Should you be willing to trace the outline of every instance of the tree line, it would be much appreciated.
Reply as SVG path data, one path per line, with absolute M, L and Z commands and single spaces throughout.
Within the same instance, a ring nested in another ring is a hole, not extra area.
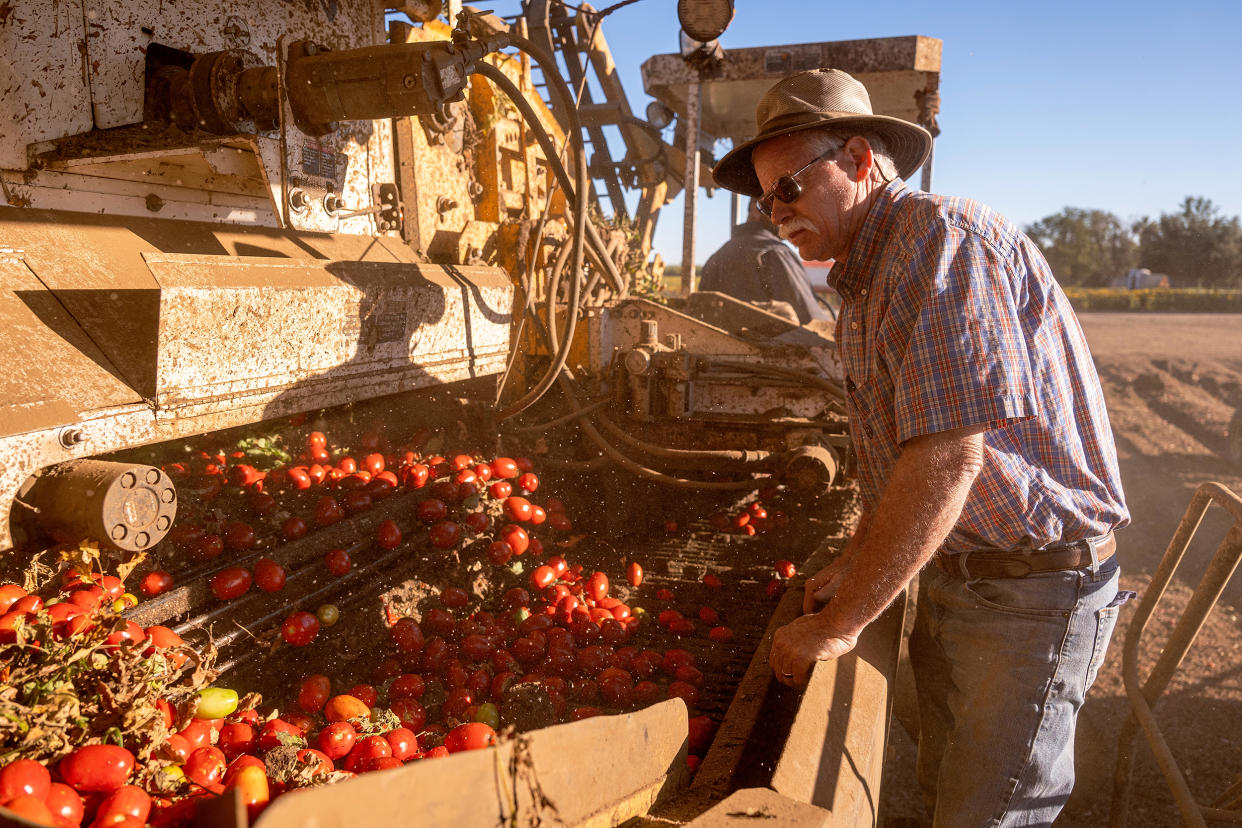
M 1162 214 L 1158 219 L 1144 217 L 1128 224 L 1110 212 L 1069 207 L 1025 227 L 1027 234 L 1039 245 L 1062 286 L 1108 286 L 1131 269 L 1141 267 L 1168 275 L 1171 287 L 1242 288 L 1242 224 L 1237 216 L 1227 217 L 1206 197 L 1186 196 L 1178 212 Z

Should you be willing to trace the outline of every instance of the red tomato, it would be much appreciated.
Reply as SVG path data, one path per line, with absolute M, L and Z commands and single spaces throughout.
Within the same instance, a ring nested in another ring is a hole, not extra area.
M 270 514 L 276 507 L 277 503 L 275 498 L 270 494 L 266 492 L 258 490 L 251 490 L 247 497 L 247 504 L 252 512 L 257 516 L 261 517 Z
M 547 513 L 542 507 L 532 504 L 530 522 L 534 525 L 539 525 L 545 522 L 547 518 Z
M 369 493 L 360 489 L 355 489 L 346 492 L 341 498 L 344 510 L 347 514 L 354 515 L 365 511 L 371 508 L 372 504 L 372 498 Z
M 288 644 L 299 647 L 310 644 L 318 634 L 320 623 L 317 617 L 312 613 L 304 611 L 296 611 L 286 618 L 281 627 L 282 636 Z
M 413 489 L 422 488 L 426 483 L 429 477 L 430 470 L 426 465 L 420 464 L 415 464 L 403 470 L 402 475 L 402 482 L 407 489 Z
M 205 746 L 199 748 L 192 753 L 186 761 L 183 769 L 187 778 L 199 785 L 206 787 L 221 782 L 224 775 L 226 764 L 226 757 L 222 750 L 214 746 Z
M 82 797 L 69 786 L 59 782 L 52 782 L 44 801 L 57 825 L 79 826 L 84 816 L 84 803 Z
M 549 512 L 547 522 L 552 529 L 559 531 L 569 531 L 572 527 L 572 523 L 567 516 L 559 512 Z
M 774 569 L 778 577 L 786 579 L 793 578 L 796 574 L 796 566 L 790 561 L 782 559 L 775 562 Z
M 506 524 L 501 531 L 501 540 L 507 544 L 512 550 L 514 555 L 520 556 L 526 552 L 530 545 L 530 538 L 526 531 L 521 527 L 515 524 Z
M 356 744 L 356 731 L 353 725 L 346 720 L 327 724 L 321 731 L 316 741 L 319 750 L 333 760 L 346 757 Z
M 343 576 L 351 570 L 352 566 L 352 562 L 348 552 L 343 549 L 334 549 L 325 556 L 325 565 L 330 573 L 337 576 Z
M 399 719 L 403 728 L 407 728 L 412 731 L 417 732 L 421 730 L 425 724 L 427 718 L 425 708 L 417 699 L 409 697 L 393 699 L 390 703 L 390 709 Z
M 393 758 L 404 761 L 416 756 L 420 752 L 417 738 L 413 729 L 402 727 L 391 730 L 385 734 L 385 739 L 389 742 Z
M 423 649 L 425 642 L 423 633 L 417 621 L 409 617 L 402 617 L 396 621 L 389 631 L 394 644 L 404 653 L 413 656 L 418 655 Z
M 13 604 L 19 599 L 27 595 L 27 591 L 19 585 L 10 583 L 0 586 L 0 614 L 8 612 Z
M 420 699 L 425 691 L 425 681 L 419 674 L 408 673 L 397 676 L 389 687 L 388 694 L 390 701 L 404 698 Z
M 726 643 L 733 640 L 734 634 L 732 630 L 726 626 L 719 626 L 712 628 L 709 632 L 709 638 L 713 641 L 719 643 Z
M 375 536 L 377 545 L 384 549 L 393 549 L 400 545 L 402 538 L 401 530 L 393 520 L 385 520 L 378 525 Z
M 230 782 L 226 783 L 227 788 L 236 789 L 251 821 L 255 819 L 267 805 L 270 800 L 270 787 L 265 768 L 248 765 L 239 769 Z
M 322 449 L 326 447 L 327 443 L 325 434 L 319 431 L 311 431 L 307 437 L 307 447 L 310 449 Z
M 784 591 L 784 586 L 783 582 L 777 579 L 771 579 L 765 587 L 766 596 L 772 599 L 780 597 Z
M 495 565 L 503 565 L 509 562 L 513 554 L 512 548 L 505 541 L 495 541 L 489 545 L 487 552 L 488 559 Z
M 420 502 L 416 508 L 416 514 L 420 521 L 428 525 L 436 523 L 443 520 L 447 517 L 448 511 L 447 507 L 444 501 L 434 498 L 430 498 Z
M 254 530 L 249 524 L 241 522 L 230 522 L 224 526 L 224 545 L 235 551 L 245 551 L 253 547 L 257 539 Z
M 350 456 L 344 456 L 339 459 L 336 467 L 341 471 L 348 475 L 351 474 L 355 474 L 358 470 L 357 462 Z
M 717 589 L 721 587 L 722 583 L 719 577 L 710 573 L 703 576 L 702 583 L 709 588 L 713 589 Z
M 222 750 L 227 758 L 231 760 L 240 755 L 254 751 L 258 745 L 258 734 L 252 724 L 247 722 L 234 722 L 226 724 L 221 728 L 216 746 Z
M 473 534 L 481 534 L 489 528 L 490 524 L 490 519 L 486 513 L 482 511 L 476 511 L 466 515 L 462 522 Z
M 436 607 L 427 609 L 423 617 L 423 623 L 433 635 L 449 636 L 457 626 L 453 615 L 449 610 Z
M 144 595 L 153 597 L 169 590 L 173 587 L 174 581 L 171 574 L 162 570 L 156 570 L 146 574 L 142 579 L 140 583 L 140 588 Z M 5 611 L 0 608 L 0 612 Z
M 80 793 L 91 792 L 111 792 L 125 783 L 134 767 L 134 755 L 127 749 L 115 745 L 93 744 L 79 747 L 59 762 L 57 770 L 66 783 Z
M 516 462 L 512 459 L 507 457 L 499 457 L 492 461 L 491 466 L 493 477 L 498 478 L 512 478 L 517 476 L 519 472 Z
M 627 570 L 627 579 L 631 586 L 636 587 L 640 586 L 643 580 L 643 571 L 642 566 L 637 562 L 633 561 L 629 563 Z
M 324 753 L 313 748 L 302 748 L 296 752 L 296 760 L 311 767 L 311 776 L 329 774 L 335 770 L 332 760 Z
M 21 817 L 30 822 L 43 825 L 53 825 L 53 818 L 50 810 L 42 800 L 36 797 L 28 795 L 20 795 L 5 803 L 4 807 L 13 815 Z
M 243 567 L 230 567 L 216 574 L 210 582 L 210 587 L 213 594 L 218 600 L 229 600 L 239 597 L 247 592 L 250 588 L 252 581 L 251 573 Z
M 493 475 L 489 464 L 479 463 L 472 467 L 477 479 L 482 482 L 486 482 L 490 480 Z
M 714 609 L 710 607 L 702 607 L 698 612 L 699 617 L 704 623 L 714 627 L 719 625 L 720 617 L 718 612 Z
M 455 471 L 473 468 L 474 461 L 469 455 L 459 454 L 452 457 L 450 462 L 451 468 Z
M 441 592 L 439 597 L 442 605 L 451 608 L 455 608 L 462 607 L 469 603 L 469 596 L 465 589 L 457 587 L 446 587 Z
M 589 578 L 587 584 L 587 590 L 590 597 L 597 602 L 604 600 L 607 596 L 609 589 L 609 582 L 605 573 L 596 571 Z
M 535 492 L 539 486 L 539 480 L 537 476 L 529 471 L 520 475 L 517 481 L 519 487 L 529 493 Z
M 259 738 L 259 749 L 266 751 L 283 744 L 280 733 L 287 737 L 300 738 L 304 735 L 304 730 L 279 718 L 267 721 L 262 727 Z
M 335 498 L 329 495 L 323 495 L 318 501 L 315 508 L 315 521 L 318 526 L 325 526 L 334 524 L 345 518 L 345 511 Z
M 541 565 L 532 572 L 530 577 L 532 585 L 537 589 L 543 589 L 553 584 L 557 578 L 556 572 L 551 566 L 545 565 Z
M 512 520 L 520 522 L 529 521 L 533 513 L 532 504 L 525 498 L 514 496 L 510 496 L 504 500 L 504 509 L 506 513 Z
M 300 682 L 297 693 L 297 702 L 299 707 L 306 712 L 312 714 L 320 712 L 331 695 L 331 681 L 327 676 L 320 674 L 314 674 L 307 677 Z
M 456 727 L 447 734 L 443 745 L 449 753 L 453 753 L 468 750 L 476 750 L 495 745 L 497 741 L 496 733 L 489 725 L 479 722 L 470 722 Z
M 264 592 L 275 592 L 284 588 L 286 581 L 286 573 L 283 567 L 273 559 L 261 558 L 254 565 L 253 579 L 256 586 Z
M 391 747 L 385 738 L 380 735 L 370 735 L 359 740 L 345 759 L 345 769 L 355 772 L 362 772 L 370 769 L 370 762 L 376 759 L 390 757 L 392 753 Z
M 187 755 L 202 746 L 209 745 L 213 728 L 208 720 L 195 718 L 180 731 L 179 735 L 186 740 L 188 748 Z
M 491 496 L 496 499 L 503 499 L 509 497 L 512 493 L 512 488 L 511 484 L 504 480 L 500 480 L 491 484 L 488 491 Z
M 436 523 L 429 527 L 429 535 L 432 545 L 437 548 L 446 549 L 456 546 L 461 538 L 461 526 L 453 521 L 444 520 Z
M 216 534 L 207 534 L 199 538 L 192 547 L 192 556 L 200 560 L 210 560 L 216 558 L 223 552 L 225 545 L 225 540 Z
M 681 697 L 688 707 L 693 708 L 697 702 L 699 695 L 698 690 L 692 685 L 682 681 L 672 681 L 667 690 L 668 698 Z
M 359 684 L 354 686 L 348 691 L 348 695 L 352 696 L 362 702 L 369 707 L 373 707 L 377 704 L 378 698 L 378 694 L 376 690 L 372 685 L 366 684 Z
M 383 455 L 379 453 L 370 453 L 363 459 L 362 468 L 369 472 L 373 477 L 379 474 L 385 470 L 385 459 Z
M 505 592 L 501 603 L 508 608 L 516 608 L 528 606 L 530 602 L 530 594 L 526 589 L 519 587 L 512 587 Z
M 17 759 L 0 770 L 0 802 L 6 802 L 15 797 L 25 795 L 44 799 L 48 792 L 51 781 L 50 773 L 44 765 L 32 759 Z

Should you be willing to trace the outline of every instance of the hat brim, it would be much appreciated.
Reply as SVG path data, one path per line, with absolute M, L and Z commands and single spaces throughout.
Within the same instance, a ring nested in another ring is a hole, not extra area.
M 762 196 L 763 192 L 755 173 L 751 156 L 754 148 L 769 140 L 786 135 L 817 128 L 828 128 L 844 133 L 852 131 L 873 133 L 884 142 L 892 157 L 900 177 L 908 178 L 923 165 L 930 154 L 932 146 L 932 137 L 928 131 L 917 125 L 899 118 L 879 115 L 840 115 L 813 119 L 807 122 L 770 130 L 760 134 L 733 149 L 722 158 L 712 170 L 716 184 L 723 188 L 753 197 Z

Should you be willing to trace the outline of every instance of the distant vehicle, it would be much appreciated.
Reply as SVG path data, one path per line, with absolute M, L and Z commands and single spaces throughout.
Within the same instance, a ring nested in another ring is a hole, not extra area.
M 1125 274 L 1113 280 L 1112 286 L 1133 290 L 1139 289 L 1166 288 L 1170 287 L 1168 275 L 1161 273 L 1153 273 L 1149 268 L 1132 268 Z

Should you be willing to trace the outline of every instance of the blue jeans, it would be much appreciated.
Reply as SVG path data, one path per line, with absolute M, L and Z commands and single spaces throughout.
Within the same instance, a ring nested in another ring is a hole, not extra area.
M 1036 574 L 1024 578 L 964 580 L 929 566 L 922 571 L 910 655 L 919 697 L 920 727 L 918 778 L 937 827 L 1051 825 L 1070 795 L 1074 782 L 1074 737 L 1076 717 L 1104 659 L 1117 616 L 1118 563 L 1115 555 L 1093 572 L 1089 568 Z

